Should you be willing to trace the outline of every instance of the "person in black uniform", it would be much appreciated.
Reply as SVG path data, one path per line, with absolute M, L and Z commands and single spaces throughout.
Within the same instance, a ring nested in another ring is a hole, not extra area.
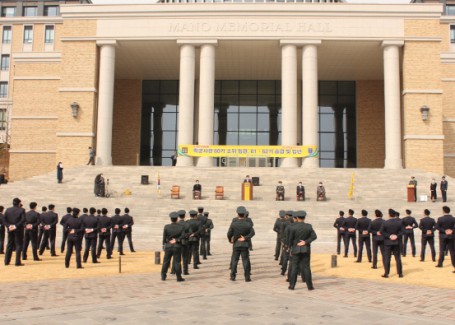
M 121 213 L 121 209 L 117 208 L 115 210 L 115 214 L 111 219 L 112 234 L 110 244 L 111 255 L 113 251 L 115 246 L 115 239 L 117 238 L 118 247 L 118 251 L 120 255 L 124 255 L 123 250 L 123 233 L 122 229 L 123 225 L 123 217 L 119 214 Z
M 191 218 L 188 222 L 188 263 L 191 263 L 191 258 L 193 261 L 193 269 L 199 269 L 198 263 L 199 261 L 199 242 L 201 234 L 203 230 L 201 222 L 197 218 L 197 212 L 194 210 L 189 210 L 190 218 Z
M 16 253 L 16 257 L 15 266 L 21 266 L 25 265 L 21 263 L 21 257 L 23 241 L 24 233 L 25 210 L 19 207 L 21 200 L 18 198 L 13 198 L 13 206 L 9 208 L 5 211 L 4 220 L 4 224 L 7 230 L 8 235 L 7 244 L 4 261 L 5 265 L 9 265 L 12 257 L 13 247 L 15 246 Z
M 274 254 L 275 260 L 278 260 L 280 256 L 281 248 L 281 238 L 280 233 L 281 225 L 284 220 L 284 218 L 286 214 L 284 210 L 280 210 L 279 212 L 279 216 L 276 220 L 273 227 L 273 231 L 276 232 L 277 236 L 276 240 L 275 255 Z
M 442 176 L 442 179 L 440 184 L 440 188 L 443 202 L 447 202 L 447 196 L 448 182 L 445 177 L 446 176 Z
M 58 256 L 55 249 L 56 231 L 56 226 L 58 222 L 58 214 L 54 213 L 55 207 L 52 203 L 48 207 L 48 211 L 40 215 L 40 221 L 43 228 L 43 237 L 39 251 L 39 255 L 42 255 L 46 247 L 48 240 L 50 241 L 51 256 Z
M 439 259 L 436 267 L 443 267 L 444 256 L 445 254 L 445 250 L 449 250 L 453 267 L 455 268 L 455 262 L 454 239 L 455 219 L 450 213 L 450 209 L 447 205 L 442 207 L 444 215 L 438 218 L 436 225 L 436 228 L 439 232 Z
M 341 241 L 343 241 L 344 246 L 346 249 L 345 234 L 346 232 L 342 225 L 345 219 L 344 216 L 344 211 L 339 210 L 339 216 L 335 221 L 333 225 L 337 230 L 337 254 L 340 255 L 341 249 Z
M 41 210 L 41 214 L 39 214 L 40 222 L 40 223 L 38 227 L 38 239 L 37 244 L 38 248 L 41 246 L 42 240 L 44 234 L 44 230 L 42 225 L 41 222 L 41 215 L 47 212 L 47 208 L 46 206 L 42 206 Z M 49 242 L 48 242 L 44 245 L 46 245 L 46 249 L 49 249 Z
M 420 261 L 424 263 L 425 257 L 426 244 L 428 243 L 431 251 L 432 261 L 435 262 L 436 258 L 435 248 L 434 243 L 434 235 L 435 227 L 436 223 L 434 219 L 430 217 L 430 212 L 427 208 L 424 211 L 424 217 L 420 221 L 419 228 L 422 232 L 421 239 L 421 250 Z
M 418 224 L 415 218 L 411 216 L 412 212 L 411 210 L 407 209 L 406 212 L 406 216 L 402 220 L 404 227 L 403 245 L 402 254 L 404 258 L 406 256 L 406 252 L 408 239 L 410 239 L 411 248 L 412 252 L 412 256 L 415 257 L 416 255 L 416 249 L 414 235 L 414 228 L 418 228 Z
M 414 201 L 417 202 L 417 181 L 414 176 L 412 176 L 410 182 L 409 180 L 409 185 L 413 186 L 414 188 Z
M 293 211 L 286 211 L 285 213 L 285 217 L 281 225 L 280 232 L 280 236 L 282 244 L 281 265 L 281 275 L 285 276 L 288 266 L 288 265 L 290 254 L 290 247 L 288 246 L 287 237 L 286 238 L 287 233 L 287 229 L 293 222 L 293 217 L 292 219 Z
M 188 243 L 189 229 L 189 225 L 187 221 L 185 221 L 185 219 L 186 211 L 180 209 L 177 213 L 179 217 L 179 219 L 178 223 L 183 227 L 184 231 L 183 236 L 180 243 L 181 243 L 182 248 L 181 249 L 181 257 L 183 273 L 185 275 L 189 275 L 188 269 L 189 247 Z M 175 270 L 173 270 L 173 273 L 175 273 Z
M 83 220 L 88 217 L 89 209 L 84 207 L 82 210 L 82 215 L 79 216 L 79 219 L 82 225 Z M 83 246 L 84 232 L 79 236 L 78 236 L 80 243 L 81 251 Z
M 305 199 L 305 189 L 301 182 L 299 182 L 296 188 L 296 194 L 297 200 L 301 200 L 304 201 Z
M 179 216 L 177 212 L 171 212 L 169 215 L 172 223 L 165 226 L 163 232 L 163 249 L 165 252 L 161 274 L 161 280 L 165 281 L 167 276 L 167 272 L 169 268 L 170 264 L 171 258 L 173 259 L 173 267 L 177 276 L 177 282 L 185 281 L 184 280 L 181 275 L 182 272 L 181 267 L 181 241 L 185 236 L 184 231 L 185 233 L 184 227 L 180 224 L 176 223 Z
M 68 233 L 66 229 L 65 224 L 68 219 L 72 217 L 72 209 L 71 207 L 67 207 L 67 214 L 63 216 L 61 220 L 60 221 L 60 226 L 61 224 L 63 229 L 62 236 L 61 249 L 61 253 L 64 253 L 65 247 L 65 246 L 67 239 Z
M 430 184 L 430 197 L 432 202 L 436 202 L 437 198 L 437 183 L 435 179 L 433 178 L 431 183 Z
M 40 220 L 39 215 L 36 211 L 37 203 L 32 201 L 29 206 L 30 206 L 30 211 L 27 212 L 25 216 L 25 235 L 23 248 L 22 253 L 22 259 L 27 261 L 27 252 L 29 243 L 31 243 L 33 257 L 35 261 L 42 261 L 39 259 L 37 250 L 38 250 L 37 244 L 38 230 L 38 225 L 40 224 Z
M 371 251 L 371 240 L 370 236 L 371 228 L 371 219 L 367 218 L 368 213 L 366 210 L 362 210 L 361 213 L 362 217 L 357 220 L 356 229 L 358 230 L 359 240 L 358 238 L 359 243 L 359 247 L 358 256 L 356 262 L 360 264 L 362 260 L 363 246 L 365 245 L 367 253 L 368 260 L 371 264 L 372 260 Z
M 289 280 L 289 289 L 294 290 L 297 279 L 298 272 L 302 273 L 307 285 L 308 290 L 314 290 L 310 265 L 311 249 L 311 243 L 317 239 L 317 235 L 310 224 L 305 223 L 306 212 L 302 210 L 295 213 L 297 217 L 297 221 L 290 227 L 288 241 L 291 248 L 291 265 L 290 269 L 291 274 Z
M 111 229 L 112 227 L 111 218 L 107 216 L 108 211 L 106 208 L 102 208 L 101 212 L 101 216 L 98 219 L 99 236 L 99 240 L 97 252 L 97 258 L 100 258 L 103 246 L 103 242 L 104 244 L 106 249 L 107 255 L 107 259 L 111 259 L 112 253 L 110 246 L 111 236 Z
M 126 235 L 126 238 L 127 236 L 129 247 L 131 252 L 135 252 L 133 245 L 132 238 L 132 227 L 134 223 L 133 217 L 129 215 L 130 210 L 128 209 L 130 208 L 125 208 L 124 211 L 125 213 L 122 218 L 123 218 L 123 224 L 122 228 L 123 232 L 123 241 Z
M 208 218 L 209 214 L 210 213 L 206 211 L 204 214 L 207 218 L 206 225 L 206 250 L 207 256 L 211 256 L 210 244 L 211 238 L 211 232 L 214 227 L 214 225 L 212 219 Z
M 202 212 L 204 212 L 204 208 L 202 207 L 198 207 L 198 211 L 197 218 L 200 222 L 202 227 L 202 230 L 200 235 L 200 239 L 199 250 L 200 248 L 199 256 L 202 256 L 205 261 L 207 259 L 206 244 L 206 224 L 208 217 Z
M 97 217 L 95 215 L 96 209 L 92 207 L 88 210 L 90 214 L 81 220 L 82 226 L 84 230 L 85 236 L 85 248 L 83 256 L 83 262 L 86 263 L 89 255 L 89 250 L 91 251 L 92 263 L 100 263 L 97 259 L 96 253 L 97 243 L 97 234 L 99 229 L 99 225 Z
M 73 246 L 76 254 L 76 264 L 78 269 L 82 269 L 81 256 L 81 240 L 78 238 L 83 237 L 84 232 L 81 220 L 78 217 L 80 211 L 77 207 L 72 210 L 72 217 L 67 220 L 65 224 L 65 227 L 68 233 L 67 242 L 67 249 L 65 259 L 65 267 L 69 269 L 71 257 L 73 252 Z
M 4 207 L 2 206 L 0 206 L 0 254 L 4 254 L 4 250 L 5 234 L 4 216 L 3 211 L 4 213 Z
M 235 281 L 237 272 L 237 267 L 240 256 L 242 257 L 242 262 L 244 270 L 245 281 L 250 283 L 251 279 L 251 267 L 249 257 L 249 247 L 248 242 L 255 234 L 253 226 L 249 222 L 245 220 L 246 209 L 243 207 L 238 207 L 237 209 L 238 219 L 231 224 L 227 233 L 227 237 L 229 242 L 233 244 L 233 256 L 232 260 L 230 277 L 231 281 Z
M 375 214 L 376 218 L 371 222 L 371 226 L 370 230 L 372 235 L 372 242 L 373 246 L 372 253 L 372 269 L 377 269 L 378 251 L 378 247 L 380 251 L 382 259 L 384 258 L 384 237 L 380 231 L 381 228 L 384 222 L 382 212 L 379 210 L 375 210 Z
M 279 200 L 284 201 L 285 199 L 285 189 L 281 180 L 278 183 L 277 187 L 276 185 L 276 198 L 277 202 Z
M 193 186 L 193 199 L 198 198 L 196 199 L 201 199 L 201 194 L 202 188 L 200 182 L 199 184 L 199 180 L 194 181 L 196 182 Z
M 384 237 L 384 244 L 385 246 L 383 263 L 384 261 L 384 273 L 381 277 L 387 278 L 389 277 L 390 269 L 391 255 L 394 254 L 397 267 L 397 272 L 400 278 L 404 277 L 403 276 L 403 272 L 401 259 L 400 244 L 402 237 L 404 227 L 402 221 L 396 218 L 396 214 L 393 209 L 389 209 L 389 219 L 384 222 L 380 230 Z
M 356 234 L 356 230 L 357 218 L 354 217 L 354 211 L 350 208 L 348 212 L 349 215 L 343 222 L 341 226 L 346 229 L 345 230 L 345 253 L 344 257 L 348 257 L 349 245 L 351 239 L 354 249 L 354 257 L 357 257 L 357 251 Z

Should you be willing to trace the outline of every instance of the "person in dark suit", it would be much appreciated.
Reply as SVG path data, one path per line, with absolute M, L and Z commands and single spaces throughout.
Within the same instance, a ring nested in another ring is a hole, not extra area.
M 182 278 L 181 261 L 181 241 L 185 236 L 185 230 L 183 226 L 177 222 L 179 215 L 175 212 L 171 212 L 169 215 L 171 220 L 171 224 L 165 225 L 163 232 L 163 240 L 162 242 L 165 253 L 162 267 L 161 272 L 161 280 L 165 281 L 167 276 L 167 272 L 169 268 L 170 264 L 171 258 L 173 259 L 173 267 L 175 271 L 177 278 L 177 282 L 181 282 L 185 280 Z
M 376 218 L 371 223 L 370 232 L 371 230 L 373 247 L 372 254 L 372 269 L 377 269 L 378 251 L 378 247 L 380 251 L 382 259 L 384 258 L 384 237 L 380 230 L 382 226 L 385 221 L 382 219 L 383 215 L 380 210 L 375 210 L 375 214 Z
M 284 201 L 285 197 L 285 189 L 281 180 L 278 183 L 277 187 L 276 185 L 276 200 Z
M 412 255 L 414 258 L 416 255 L 416 249 L 414 235 L 414 229 L 418 227 L 418 224 L 415 218 L 411 216 L 412 212 L 411 210 L 407 209 L 406 212 L 406 216 L 402 220 L 404 227 L 403 245 L 402 254 L 404 258 L 406 256 L 406 252 L 408 239 L 410 239 L 410 240 Z
M 125 236 L 127 237 L 130 250 L 133 254 L 135 251 L 133 246 L 132 235 L 132 226 L 134 225 L 134 221 L 133 217 L 129 215 L 130 209 L 129 211 L 129 207 L 124 209 L 125 214 L 123 216 L 123 227 L 122 225 L 123 232 L 123 238 L 124 240 Z
M 455 234 L 454 236 L 455 223 L 455 219 L 450 213 L 450 209 L 447 205 L 442 207 L 444 215 L 438 218 L 436 225 L 436 228 L 439 232 L 439 259 L 436 267 L 443 267 L 444 256 L 447 249 L 450 253 L 451 259 L 453 267 L 455 268 L 455 257 L 454 242 Z
M 345 219 L 344 216 L 345 212 L 340 210 L 339 212 L 339 216 L 335 221 L 333 227 L 335 227 L 337 230 L 337 254 L 340 255 L 341 249 L 341 241 L 343 241 L 344 247 L 346 247 L 345 238 L 345 234 L 346 230 L 342 225 Z
M 229 242 L 233 244 L 233 255 L 231 267 L 230 280 L 235 282 L 237 271 L 237 266 L 241 255 L 242 258 L 242 265 L 243 263 L 245 281 L 250 283 L 251 279 L 251 267 L 249 257 L 249 247 L 248 242 L 255 234 L 253 226 L 249 222 L 245 220 L 246 209 L 243 207 L 238 207 L 236 211 L 238 215 L 238 219 L 231 224 L 227 233 L 227 237 Z
M 98 232 L 99 239 L 97 251 L 97 258 L 100 258 L 102 250 L 104 244 L 106 249 L 107 255 L 107 259 L 111 259 L 112 253 L 110 248 L 111 234 L 112 223 L 111 222 L 111 218 L 107 215 L 108 211 L 106 208 L 102 208 L 101 212 L 101 216 L 98 217 L 98 222 L 99 234 Z
M 38 227 L 38 242 L 37 240 L 38 249 L 41 245 L 43 236 L 44 236 L 44 231 L 43 227 L 41 223 L 41 215 L 42 215 L 47 212 L 47 208 L 46 206 L 42 206 L 41 211 L 40 215 L 39 213 L 40 223 Z M 49 243 L 48 241 L 45 245 L 46 249 L 49 249 Z
M 209 255 L 210 250 L 210 241 L 211 229 L 213 229 L 213 224 L 212 220 L 208 218 L 209 214 L 209 212 L 204 210 L 203 215 L 205 222 L 203 225 L 203 233 L 201 237 L 201 242 L 200 253 L 203 257 L 203 259 L 207 259 L 207 255 Z
M 59 162 L 57 166 L 57 177 L 58 183 L 62 183 L 63 177 L 63 166 L 62 162 Z
M 252 181 L 249 175 L 246 175 L 246 176 L 243 182 L 246 183 L 252 183 Z
M 293 222 L 293 211 L 286 211 L 284 220 L 282 222 L 280 230 L 280 236 L 282 244 L 282 251 L 280 264 L 281 266 L 281 275 L 285 275 L 287 270 L 290 256 L 290 247 L 288 246 L 287 235 L 287 229 Z
M 56 226 L 58 222 L 58 214 L 54 212 L 56 207 L 51 203 L 48 207 L 48 211 L 40 215 L 40 221 L 43 228 L 43 237 L 39 251 L 39 255 L 42 255 L 46 247 L 46 246 L 49 239 L 50 245 L 51 256 L 57 256 L 55 247 L 56 235 Z
M 80 211 L 77 207 L 72 210 L 72 217 L 67 220 L 65 224 L 66 229 L 68 234 L 67 241 L 67 249 L 65 259 L 65 267 L 69 269 L 71 257 L 73 252 L 73 248 L 75 249 L 76 259 L 76 264 L 78 269 L 82 269 L 81 256 L 81 240 L 78 238 L 83 237 L 84 230 L 80 218 L 78 218 Z
M 22 259 L 27 261 L 27 252 L 29 244 L 31 243 L 33 257 L 35 261 L 41 261 L 38 256 L 38 248 L 37 244 L 38 230 L 38 225 L 40 224 L 40 220 L 39 215 L 36 211 L 37 203 L 32 201 L 29 206 L 31 210 L 27 212 L 25 216 L 25 235 L 23 248 L 22 253 Z
M 118 208 L 115 209 L 115 214 L 111 219 L 112 235 L 110 243 L 110 247 L 111 253 L 113 252 L 115 245 L 115 240 L 117 237 L 118 247 L 118 251 L 120 255 L 124 255 L 123 250 L 123 233 L 122 229 L 123 225 L 123 218 L 120 214 L 121 212 L 122 211 Z
M 193 260 L 193 269 L 199 269 L 199 247 L 200 237 L 203 230 L 202 223 L 197 218 L 197 212 L 194 210 L 189 210 L 190 220 L 188 220 L 188 263 L 191 263 L 191 260 Z
M 193 199 L 201 199 L 201 194 L 202 188 L 200 182 L 199 184 L 199 180 L 196 180 L 194 185 L 193 186 Z
M 305 189 L 301 182 L 299 182 L 296 188 L 296 192 L 297 200 L 301 200 L 304 201 L 305 199 Z
M 414 188 L 414 200 L 416 203 L 417 199 L 417 181 L 414 176 L 412 176 L 410 182 L 409 180 L 409 185 L 413 186 Z
M 419 226 L 419 230 L 420 228 L 422 232 L 421 241 L 421 250 L 420 261 L 424 263 L 425 257 L 425 252 L 427 243 L 429 245 L 433 262 L 435 262 L 436 255 L 435 251 L 434 240 L 434 235 L 435 227 L 436 223 L 434 219 L 430 217 L 430 212 L 427 208 L 424 211 L 424 217 L 420 221 Z
M 199 251 L 199 258 L 201 255 L 205 261 L 207 259 L 206 242 L 207 239 L 206 234 L 206 224 L 209 216 L 204 214 L 204 208 L 202 207 L 198 207 L 197 210 L 198 210 L 197 219 L 201 223 L 202 229 L 200 234 Z M 198 259 L 198 264 L 201 264 L 199 260 Z
M 61 249 L 61 253 L 64 253 L 65 247 L 65 246 L 67 239 L 68 233 L 66 229 L 65 224 L 69 218 L 72 218 L 72 209 L 71 207 L 67 207 L 67 214 L 63 216 L 61 220 L 60 221 L 60 226 L 61 224 L 63 229 L 62 236 Z
M 85 236 L 85 248 L 83 256 L 83 262 L 86 263 L 89 255 L 89 250 L 91 251 L 92 263 L 101 263 L 97 259 L 96 253 L 97 243 L 97 236 L 99 229 L 99 225 L 97 217 L 95 215 L 96 209 L 92 207 L 89 210 L 89 215 L 85 217 L 85 218 L 81 220 L 82 226 L 84 230 Z
M 288 242 L 291 248 L 291 272 L 289 280 L 289 289 L 294 290 L 297 279 L 298 272 L 302 273 L 309 291 L 314 289 L 312 281 L 312 277 L 310 264 L 311 250 L 311 243 L 317 239 L 317 235 L 310 224 L 305 223 L 306 211 L 296 211 L 297 220 L 290 229 L 289 233 Z
M 404 228 L 402 221 L 396 218 L 395 210 L 389 208 L 389 219 L 383 223 L 380 232 L 384 237 L 384 246 L 385 246 L 383 262 L 384 262 L 384 273 L 381 277 L 387 278 L 389 277 L 390 269 L 391 255 L 394 254 L 397 267 L 397 272 L 400 278 L 404 277 L 403 276 L 403 272 L 401 258 L 400 245 Z
M 4 207 L 2 206 L 0 206 L 0 254 L 4 254 L 4 250 L 5 234 L 4 216 L 3 211 L 4 213 Z
M 207 218 L 206 225 L 206 250 L 207 256 L 211 256 L 211 244 L 210 246 L 211 238 L 211 232 L 213 228 L 214 230 L 214 224 L 212 220 L 213 219 Z M 208 217 L 209 213 L 207 211 L 203 213 Z
M 344 257 L 348 257 L 349 247 L 350 242 L 351 240 L 353 245 L 354 251 L 354 257 L 357 257 L 357 251 L 356 234 L 356 230 L 357 218 L 354 217 L 354 210 L 350 209 L 349 209 L 348 213 L 349 215 L 343 222 L 341 226 L 346 229 L 345 230 L 345 253 Z
M 275 256 L 275 260 L 278 260 L 280 255 L 281 249 L 281 240 L 280 231 L 281 225 L 284 220 L 284 218 L 286 214 L 284 210 L 280 210 L 279 212 L 279 216 L 276 220 L 273 227 L 273 231 L 276 232 L 277 236 L 276 242 L 275 253 L 274 258 Z
M 4 224 L 7 230 L 8 236 L 7 244 L 4 261 L 5 265 L 9 265 L 10 263 L 13 251 L 13 247 L 15 247 L 16 253 L 16 257 L 15 266 L 21 266 L 25 265 L 21 263 L 21 257 L 24 234 L 25 210 L 20 207 L 21 200 L 18 198 L 13 198 L 13 206 L 7 209 L 6 209 L 4 217 Z
M 446 176 L 442 176 L 442 179 L 440 185 L 441 194 L 443 202 L 447 202 L 447 198 L 448 182 L 445 177 Z
M 432 201 L 432 202 L 436 202 L 437 198 L 437 183 L 435 179 L 433 178 L 431 183 L 430 184 L 430 197 Z
M 357 220 L 356 229 L 358 230 L 359 242 L 359 246 L 358 257 L 356 262 L 359 263 L 362 261 L 363 248 L 365 244 L 368 260 L 371 264 L 372 260 L 371 251 L 371 239 L 370 235 L 371 229 L 371 219 L 367 218 L 368 213 L 366 210 L 362 210 L 361 213 L 362 217 Z

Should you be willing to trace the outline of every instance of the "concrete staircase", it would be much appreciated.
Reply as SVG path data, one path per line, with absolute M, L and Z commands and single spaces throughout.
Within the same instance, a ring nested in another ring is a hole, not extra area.
M 168 216 L 169 212 L 181 209 L 190 210 L 202 205 L 209 213 L 215 225 L 211 241 L 226 243 L 226 233 L 237 206 L 243 205 L 248 209 L 255 224 L 256 236 L 254 240 L 255 245 L 273 246 L 275 242 L 275 235 L 272 228 L 279 210 L 306 210 L 308 214 L 307 221 L 313 225 L 318 235 L 318 250 L 333 252 L 336 233 L 332 225 L 340 209 L 347 211 L 350 207 L 360 216 L 360 209 L 367 209 L 373 219 L 375 209 L 380 209 L 386 214 L 388 208 L 393 208 L 403 213 L 406 208 L 413 210 L 416 218 L 421 219 L 423 209 L 430 208 L 434 217 L 441 215 L 442 202 L 428 202 L 406 203 L 406 187 L 411 176 L 415 176 L 419 183 L 417 193 L 429 195 L 429 186 L 433 177 L 440 182 L 440 175 L 407 169 L 395 171 L 379 169 L 318 169 L 314 170 L 275 168 L 208 168 L 125 166 L 105 167 L 85 166 L 64 170 L 64 184 L 57 184 L 55 172 L 0 186 L 1 204 L 6 207 L 10 206 L 14 197 L 21 197 L 25 208 L 32 201 L 37 201 L 39 206 L 54 203 L 59 216 L 65 214 L 66 206 L 107 208 L 111 214 L 116 207 L 122 208 L 129 207 L 136 223 L 134 229 L 134 240 L 137 248 L 152 250 L 161 248 L 161 237 L 163 225 L 169 222 Z M 101 171 L 109 182 L 114 195 L 110 198 L 95 198 L 93 191 L 94 178 Z M 260 178 L 260 186 L 254 187 L 254 201 L 241 201 L 241 184 L 246 174 Z M 295 188 L 298 181 L 302 181 L 306 190 L 306 201 L 298 203 L 295 199 Z M 286 201 L 275 201 L 275 190 L 278 180 L 282 180 L 286 189 Z M 319 181 L 323 182 L 329 199 L 325 202 L 316 202 L 316 188 Z M 202 186 L 202 201 L 192 200 L 192 188 L 195 179 L 199 179 Z M 181 186 L 181 200 L 170 200 L 170 190 L 173 184 Z M 214 192 L 217 185 L 224 186 L 225 200 L 214 200 Z M 355 177 L 353 198 L 349 200 L 348 195 L 353 173 Z M 149 175 L 150 185 L 141 185 L 141 175 Z M 161 180 L 161 194 L 157 190 L 158 172 Z M 133 194 L 127 197 L 122 193 L 128 188 Z M 454 184 L 449 177 L 449 184 Z

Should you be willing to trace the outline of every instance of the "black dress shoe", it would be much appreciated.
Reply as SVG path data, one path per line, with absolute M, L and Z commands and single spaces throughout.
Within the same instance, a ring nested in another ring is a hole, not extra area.
M 370 268 L 374 269 L 377 269 L 377 266 L 373 266 Z
M 197 262 L 197 265 L 203 264 L 201 262 Z
M 251 278 L 247 277 L 249 278 L 245 278 L 245 282 L 251 282 Z
M 186 275 L 190 275 L 189 272 L 185 272 L 182 274 Z
M 383 274 L 382 276 L 383 278 L 387 278 L 390 277 L 386 274 Z
M 27 257 L 22 257 L 22 260 L 27 260 Z
M 56 257 L 60 255 L 55 254 L 51 254 L 51 256 Z
M 285 275 L 285 271 L 283 271 L 280 273 L 283 277 Z
M 137 252 L 135 250 L 131 250 L 132 254 L 133 253 Z
M 424 260 L 422 259 L 418 260 L 421 262 L 424 262 Z
M 310 291 L 314 290 L 314 287 L 308 287 L 309 292 Z
M 80 266 L 78 266 L 77 269 L 84 269 L 84 267 Z
M 112 257 L 111 256 L 107 256 L 107 259 L 112 259 Z
M 194 269 L 199 269 L 199 267 L 197 265 L 192 268 Z
M 361 263 L 361 261 L 357 260 L 356 259 L 355 263 Z
M 294 286 L 289 286 L 288 289 L 290 290 L 294 290 Z
M 38 258 L 36 259 L 33 260 L 35 261 L 42 261 L 42 259 Z
M 236 277 L 231 275 L 230 278 L 231 281 L 235 281 L 236 279 Z
M 435 267 L 440 268 L 444 267 L 441 265 L 436 265 Z
M 399 278 L 403 278 L 405 276 L 403 274 L 399 274 Z
M 96 264 L 101 263 L 100 261 L 93 261 L 92 263 Z
M 177 277 L 177 282 L 181 282 L 185 281 L 185 279 L 181 277 L 179 277 L 178 279 Z
M 24 264 L 22 263 L 18 263 L 20 264 L 15 264 L 15 266 L 24 266 Z
M 212 254 L 210 253 L 206 254 L 209 256 L 212 256 Z
M 207 260 L 207 257 L 203 257 L 203 260 Z
M 123 253 L 119 253 L 119 255 L 126 255 Z
M 345 258 L 346 258 L 349 256 L 347 255 L 342 256 Z

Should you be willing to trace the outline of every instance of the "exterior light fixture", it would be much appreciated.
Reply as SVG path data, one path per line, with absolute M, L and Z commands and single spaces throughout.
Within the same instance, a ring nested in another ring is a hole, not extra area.
M 79 108 L 79 104 L 76 102 L 72 102 L 74 103 L 71 103 L 72 116 L 75 118 L 77 117 Z
M 428 119 L 429 112 L 430 108 L 427 106 L 425 105 L 420 108 L 420 109 L 422 120 L 423 121 L 427 121 Z

